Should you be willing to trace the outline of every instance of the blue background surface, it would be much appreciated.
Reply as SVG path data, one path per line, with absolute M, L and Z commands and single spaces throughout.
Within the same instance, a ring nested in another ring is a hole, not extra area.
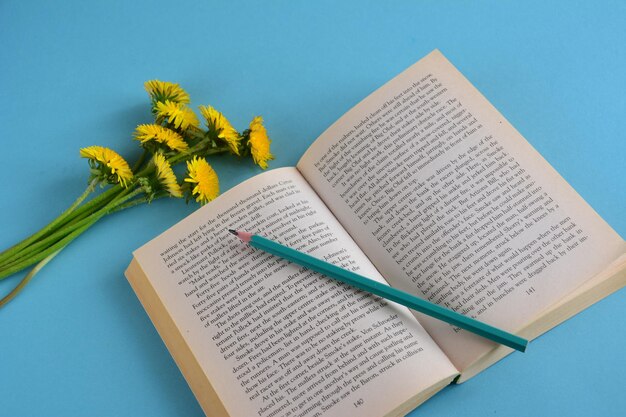
M 277 157 L 270 167 L 293 166 L 311 142 L 350 107 L 434 48 L 439 48 L 622 236 L 626 236 L 626 96 L 626 3 L 553 1 L 515 2 L 316 2 L 176 2 L 154 1 L 5 1 L 0 2 L 0 191 L 0 247 L 7 247 L 39 228 L 69 205 L 87 184 L 87 164 L 77 156 L 79 148 L 96 144 L 112 147 L 132 161 L 140 152 L 129 136 L 137 124 L 151 121 L 143 81 L 154 78 L 179 82 L 190 92 L 194 105 L 210 103 L 225 113 L 236 127 L 244 128 L 252 116 L 263 113 Z M 24 293 L 0 312 L 0 416 L 199 416 L 203 413 L 123 275 L 133 250 L 197 209 L 178 200 L 160 201 L 151 206 L 142 206 L 107 218 L 73 243 L 38 275 Z M 623 415 L 626 409 L 623 380 L 626 369 L 626 292 L 620 291 L 533 342 L 526 354 L 516 353 L 463 385 L 449 387 L 411 414 L 415 416 L 476 416 Z M 251 164 L 220 157 L 216 164 L 223 191 L 261 171 Z M 6 293 L 18 280 L 18 276 L 0 282 L 0 292 Z

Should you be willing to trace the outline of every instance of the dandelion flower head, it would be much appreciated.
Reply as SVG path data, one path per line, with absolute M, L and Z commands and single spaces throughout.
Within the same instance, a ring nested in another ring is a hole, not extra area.
M 239 155 L 239 143 L 241 138 L 238 132 L 233 127 L 225 116 L 214 108 L 210 106 L 200 106 L 199 108 L 201 113 L 206 120 L 207 125 L 209 129 L 217 133 L 218 138 L 224 140 L 228 145 L 232 153 Z
M 196 196 L 196 201 L 202 204 L 205 204 L 216 198 L 219 193 L 219 183 L 217 174 L 205 159 L 194 156 L 193 160 L 187 161 L 188 174 L 189 176 L 184 181 L 193 184 L 192 195 Z
M 159 182 L 163 187 L 171 196 L 179 198 L 182 197 L 182 190 L 171 167 L 171 166 L 162 153 L 155 153 L 153 159 L 156 171 L 156 176 Z
M 163 102 L 167 100 L 176 103 L 186 104 L 190 102 L 190 98 L 188 94 L 178 83 L 166 82 L 158 80 L 150 80 L 144 83 L 145 88 L 153 102 Z
M 115 181 L 125 187 L 127 186 L 127 182 L 133 178 L 133 173 L 127 162 L 118 154 L 114 151 L 108 148 L 99 146 L 92 146 L 80 149 L 80 156 L 89 159 L 97 168 L 106 170 L 103 172 L 108 175 L 114 175 Z
M 190 126 L 199 127 L 199 122 L 194 112 L 189 108 L 183 104 L 174 102 L 169 100 L 156 103 L 156 112 L 158 117 L 167 118 L 169 123 L 182 130 L 186 130 Z
M 270 151 L 270 145 L 271 141 L 268 136 L 265 128 L 262 124 L 263 120 L 261 116 L 256 116 L 251 122 L 249 126 L 250 131 L 249 134 L 249 144 L 253 160 L 253 161 L 263 169 L 268 167 L 267 161 L 275 159 L 274 158 Z
M 152 140 L 166 145 L 169 149 L 181 152 L 188 151 L 188 145 L 178 133 L 172 130 L 162 126 L 154 124 L 144 124 L 137 127 L 134 134 L 134 138 L 143 144 Z

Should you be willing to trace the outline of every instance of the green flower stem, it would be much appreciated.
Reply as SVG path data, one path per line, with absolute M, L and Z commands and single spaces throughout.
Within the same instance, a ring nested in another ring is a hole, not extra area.
M 125 189 L 119 185 L 115 185 L 87 202 L 73 212 L 56 227 L 63 227 L 77 219 L 81 219 L 103 207 L 115 198 L 118 193 Z
M 153 197 L 150 201 L 147 197 L 143 197 L 132 200 L 118 206 L 114 208 L 109 212 L 112 213 L 124 210 L 135 206 L 141 204 L 146 203 L 150 203 L 158 199 L 169 196 L 169 194 L 164 194 Z
M 42 249 L 45 249 L 69 234 L 73 231 L 83 226 L 88 223 L 96 217 L 98 213 L 94 212 L 78 221 L 73 222 L 59 229 L 54 233 L 36 242 L 25 248 L 13 257 L 0 265 L 0 272 L 5 269 L 17 263 L 26 259 L 34 253 Z
M 230 150 L 229 146 L 225 146 L 208 149 L 204 154 L 205 155 L 220 154 L 218 153 L 230 152 Z
M 143 191 L 140 187 L 131 192 L 127 189 L 121 192 L 117 197 L 98 212 L 96 216 L 84 225 L 75 230 L 59 241 L 47 249 L 36 254 L 28 258 L 3 269 L 0 273 L 0 280 L 44 259 L 58 250 L 62 249 L 68 244 L 117 206 L 122 204 Z
M 64 227 L 66 226 L 82 220 L 100 209 L 118 197 L 123 190 L 130 190 L 138 184 L 136 178 L 135 181 L 131 182 L 127 188 L 125 188 L 118 184 L 112 187 L 98 196 L 86 203 L 70 215 L 60 227 Z M 147 173 L 145 168 L 141 174 L 143 175 L 136 174 L 135 177 L 143 176 Z
M 193 156 L 199 154 L 205 156 L 228 152 L 229 152 L 229 146 L 224 146 L 213 148 L 209 148 L 203 151 L 207 144 L 205 143 L 201 143 L 191 148 L 186 152 L 177 154 L 169 158 L 168 161 L 171 165 L 175 165 L 181 162 L 191 160 Z
M 144 190 L 138 187 L 132 191 L 137 182 L 125 189 L 119 185 L 114 186 L 85 203 L 80 205 L 94 189 L 98 181 L 94 180 L 87 189 L 72 206 L 46 227 L 27 239 L 4 252 L 0 256 L 0 280 L 38 262 L 37 266 L 27 275 L 8 296 L 7 302 L 15 296 L 45 264 L 69 243 L 98 221 L 104 215 L 123 210 L 150 201 L 147 197 L 132 199 Z M 188 152 L 177 154 L 169 158 L 168 162 L 173 165 L 192 159 L 194 155 L 199 154 L 205 156 L 229 152 L 228 146 L 209 148 L 206 142 L 201 142 L 190 148 Z M 155 169 L 154 165 L 148 164 L 141 171 L 136 174 L 135 178 L 150 176 Z M 152 198 L 153 200 L 167 196 L 163 194 Z M 144 161 L 140 161 L 135 166 L 139 167 Z
M 148 153 L 148 149 L 144 149 L 141 155 L 135 164 L 132 169 L 133 173 L 135 173 L 142 165 Z
M 207 132 L 206 132 L 199 128 L 194 126 L 190 126 L 185 133 L 185 138 L 192 144 L 202 144 L 203 142 L 207 142 L 211 140 L 208 136 Z
M 179 153 L 166 159 L 172 166 L 182 162 L 190 160 L 199 153 L 206 147 L 207 143 L 200 143 L 190 148 L 184 153 Z M 210 148 L 201 153 L 202 156 L 206 156 L 211 155 L 228 152 L 229 150 L 228 146 L 221 146 L 223 147 Z M 135 174 L 135 178 L 142 177 L 146 177 L 154 172 L 155 168 L 153 164 L 149 164 L 139 172 Z
M 39 237 L 36 239 L 30 239 L 30 241 L 23 241 L 19 248 L 17 244 L 10 252 L 6 251 L 0 259 L 0 271 L 4 270 L 7 265 L 14 263 L 16 259 L 22 258 L 27 254 L 33 252 L 32 247 L 43 248 L 46 246 L 41 244 L 42 240 L 48 243 L 55 241 L 49 237 L 56 235 L 58 236 L 58 232 L 77 220 L 81 220 L 90 215 L 105 205 L 115 197 L 115 191 L 119 192 L 122 188 L 112 187 L 112 188 L 72 211 L 66 210 L 66 216 L 61 220 L 61 216 L 48 226 L 46 233 L 42 233 L 43 229 L 38 233 Z
M 83 226 L 99 215 L 96 210 L 96 212 L 90 214 L 67 225 L 60 230 L 44 239 L 30 246 L 21 253 L 20 258 L 41 249 L 61 239 L 71 232 Z M 149 201 L 147 197 L 143 197 L 139 198 L 136 198 L 125 203 L 115 206 L 109 210 L 107 214 L 109 214 L 129 208 Z M 152 199 L 152 201 L 167 196 L 167 194 L 163 194 Z M 5 267 L 4 265 L 0 266 L 0 270 Z
M 21 242 L 7 249 L 0 254 L 0 262 L 2 262 L 32 243 L 34 242 L 56 228 L 60 224 L 77 208 L 94 189 L 97 183 L 97 179 L 93 179 L 83 193 L 78 198 L 73 204 L 60 215 L 46 226 L 38 232 L 25 239 Z
M 49 255 L 38 263 L 19 283 L 16 287 L 0 300 L 0 309 L 4 306 L 19 294 L 23 289 L 41 269 L 63 249 L 70 243 L 68 241 L 67 244 Z M 137 198 L 118 205 L 109 210 L 107 214 L 111 214 L 115 212 L 121 211 L 134 206 L 144 203 L 148 201 L 146 197 L 140 197 L 142 198 Z M 167 195 L 162 195 L 153 199 L 153 200 L 164 197 Z M 77 226 L 76 228 L 84 226 L 81 221 L 81 226 Z M 132 196 L 128 197 L 132 199 Z M 87 230 L 88 227 L 83 230 Z
M 62 248 L 54 252 L 49 255 L 38 263 L 20 282 L 15 288 L 0 300 L 0 309 L 4 306 L 16 296 L 21 292 L 21 291 L 39 271 L 42 268 L 60 252 Z

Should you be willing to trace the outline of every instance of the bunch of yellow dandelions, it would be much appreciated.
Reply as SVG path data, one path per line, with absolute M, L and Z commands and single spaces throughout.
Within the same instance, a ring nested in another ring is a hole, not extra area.
M 200 106 L 199 110 L 206 124 L 206 130 L 202 128 L 196 115 L 188 105 L 190 101 L 188 93 L 175 83 L 152 80 L 145 83 L 145 87 L 150 97 L 154 123 L 139 125 L 134 132 L 134 139 L 138 141 L 143 149 L 143 153 L 132 169 L 124 158 L 111 149 L 100 146 L 90 146 L 80 150 L 80 156 L 88 160 L 91 175 L 87 189 L 67 210 L 38 232 L 0 254 L 0 280 L 31 266 L 35 265 L 11 292 L 0 300 L 0 308 L 14 298 L 33 277 L 36 273 L 73 240 L 106 215 L 163 197 L 194 198 L 200 205 L 215 199 L 219 192 L 218 176 L 204 157 L 226 152 L 241 157 L 249 157 L 263 169 L 267 168 L 268 161 L 273 159 L 270 149 L 270 142 L 261 117 L 254 117 L 247 130 L 239 132 L 232 126 L 223 114 L 210 106 Z M 181 183 L 171 167 L 180 163 L 186 163 L 187 174 Z M 97 185 L 111 185 L 107 190 L 88 200 L 88 196 L 94 191 Z

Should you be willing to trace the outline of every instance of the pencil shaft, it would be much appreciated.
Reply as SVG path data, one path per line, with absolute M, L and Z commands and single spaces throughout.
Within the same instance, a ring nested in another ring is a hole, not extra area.
M 419 298 L 408 293 L 383 284 L 355 273 L 293 249 L 258 235 L 253 235 L 249 243 L 254 247 L 308 268 L 334 279 L 423 313 L 496 342 L 520 351 L 525 351 L 528 341 L 520 337 L 466 316 L 449 309 Z

